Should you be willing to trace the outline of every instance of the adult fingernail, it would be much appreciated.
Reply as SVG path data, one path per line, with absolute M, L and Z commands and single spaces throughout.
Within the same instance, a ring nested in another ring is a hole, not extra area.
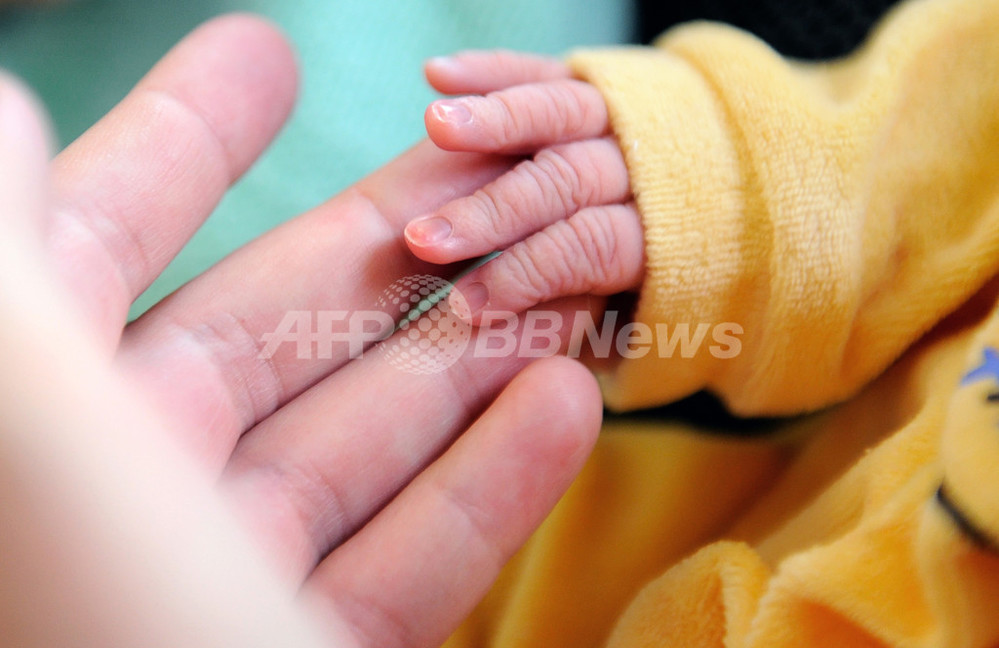
M 451 223 L 447 219 L 436 216 L 431 216 L 412 221 L 407 226 L 405 230 L 406 237 L 414 244 L 423 247 L 433 245 L 442 242 L 450 236 L 453 230 Z
M 466 104 L 459 100 L 438 100 L 433 105 L 433 111 L 438 120 L 458 125 L 467 124 L 472 121 L 472 113 Z

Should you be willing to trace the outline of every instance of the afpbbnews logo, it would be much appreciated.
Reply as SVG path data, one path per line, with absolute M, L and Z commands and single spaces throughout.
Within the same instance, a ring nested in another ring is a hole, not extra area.
M 638 359 L 651 354 L 659 358 L 692 358 L 704 351 L 719 359 L 731 359 L 741 354 L 743 329 L 738 323 L 657 323 L 651 325 L 640 322 L 628 322 L 618 327 L 619 315 L 618 311 L 606 311 L 598 324 L 591 313 L 582 311 L 574 313 L 569 337 L 570 341 L 566 354 L 577 359 L 583 354 L 584 342 L 589 348 L 589 355 L 598 358 L 622 357 L 628 359 Z M 561 336 L 565 322 L 562 314 L 556 311 L 527 311 L 522 322 L 512 313 L 486 311 L 483 315 L 473 350 L 475 357 L 502 357 L 512 355 L 523 357 L 542 357 L 557 353 L 561 345 Z
M 443 372 L 468 352 L 477 358 L 523 357 L 540 358 L 562 353 L 574 358 L 582 357 L 585 348 L 589 357 L 637 359 L 649 356 L 660 358 L 692 358 L 704 352 L 718 359 L 731 359 L 741 354 L 743 329 L 738 323 L 648 323 L 627 321 L 618 311 L 606 311 L 597 318 L 588 311 L 573 312 L 570 324 L 562 312 L 547 310 L 530 310 L 521 315 L 504 311 L 484 311 L 476 328 L 470 323 L 463 298 L 447 281 L 431 275 L 415 275 L 395 281 L 377 301 L 378 310 L 344 311 L 288 311 L 273 332 L 262 335 L 260 358 L 269 359 L 285 345 L 293 345 L 298 359 L 330 359 L 338 356 L 338 347 L 348 358 L 357 358 L 373 346 L 382 350 L 390 364 L 410 373 L 427 374 Z M 563 342 L 568 331 L 568 346 Z

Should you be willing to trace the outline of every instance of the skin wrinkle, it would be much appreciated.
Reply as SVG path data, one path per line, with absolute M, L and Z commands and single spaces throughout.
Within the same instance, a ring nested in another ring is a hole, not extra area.
M 500 125 L 500 137 L 491 137 L 492 147 L 502 148 L 503 143 L 524 140 L 524 133 L 537 132 L 546 132 L 550 124 L 556 124 L 559 131 L 563 133 L 562 139 L 571 139 L 584 131 L 592 116 L 587 102 L 580 100 L 576 93 L 580 88 L 589 93 L 589 88 L 580 82 L 572 80 L 566 80 L 553 83 L 544 87 L 541 97 L 536 100 L 543 107 L 539 110 L 522 111 L 515 102 L 517 98 L 508 92 L 501 91 L 489 94 L 486 98 L 495 100 L 503 115 L 497 120 Z M 525 111 L 527 123 L 523 122 Z
M 616 286 L 625 278 L 619 253 L 619 238 L 616 225 L 617 221 L 612 215 L 620 210 L 613 208 L 599 208 L 595 210 L 586 210 L 568 222 L 579 239 L 584 250 L 584 258 L 590 260 L 589 266 L 593 272 L 584 288 L 588 290 L 604 286 Z
M 281 545 L 301 547 L 300 559 L 287 566 L 295 580 L 304 578 L 351 534 L 349 530 L 355 527 L 354 516 L 348 515 L 345 492 L 335 485 L 336 475 L 323 476 L 323 468 L 314 462 L 314 457 L 309 456 L 280 464 L 244 457 L 239 461 L 252 464 L 249 470 L 242 469 L 236 477 L 230 475 L 231 465 L 222 476 L 222 481 L 228 481 L 228 488 L 237 493 L 246 493 L 248 485 L 255 500 L 265 501 L 267 510 L 260 508 L 252 521 L 256 528 L 281 529 Z M 259 492 L 267 493 L 267 499 L 255 496 Z M 316 509 L 325 513 L 320 517 L 313 514 Z M 275 525 L 275 520 L 286 521 Z
M 523 162 L 511 172 L 511 177 L 514 181 L 514 188 L 504 187 L 506 195 L 502 195 L 496 200 L 501 204 L 506 203 L 509 207 L 502 231 L 507 236 L 519 230 L 522 226 L 521 221 L 534 210 L 531 206 L 534 201 L 528 196 L 529 192 L 549 203 L 543 208 L 546 213 L 560 210 L 560 195 L 553 196 L 546 188 L 556 184 L 554 174 L 538 159 Z M 515 191 L 521 200 L 516 200 L 508 194 Z
M 157 65 L 153 73 L 139 83 L 138 89 L 165 93 L 190 110 L 203 123 L 221 145 L 229 161 L 229 180 L 234 181 L 254 162 L 263 149 L 285 122 L 294 105 L 297 93 L 299 77 L 295 56 L 285 38 L 259 17 L 246 13 L 235 13 L 217 19 L 213 26 L 221 43 L 243 46 L 247 42 L 256 44 L 252 49 L 241 49 L 244 60 L 236 70 L 232 67 L 235 62 L 227 53 L 235 49 L 207 46 L 204 30 L 196 29 L 184 43 L 188 46 L 175 48 L 163 61 L 170 61 L 171 66 Z M 199 94 L 191 92 L 193 82 L 215 84 L 202 76 L 177 77 L 174 73 L 178 66 L 189 65 L 196 53 L 199 72 L 212 71 L 212 77 L 233 73 L 228 78 L 235 83 L 230 87 L 236 94 L 219 99 L 211 93 Z M 254 125 L 263 126 L 264 140 L 259 140 L 245 130 L 250 124 L 244 119 L 251 111 L 266 105 L 266 109 L 257 110 L 260 118 Z M 229 106 L 241 109 L 216 114 L 207 103 L 198 99 L 214 100 L 217 107 L 221 101 L 237 101 Z M 191 102 L 175 93 L 172 88 L 191 96 Z
M 224 465 L 239 437 L 246 428 L 232 415 L 239 412 L 235 395 L 231 388 L 224 388 L 222 393 L 224 398 L 211 399 L 210 409 L 203 418 L 204 428 L 200 431 L 203 435 L 215 438 L 226 438 L 226 446 L 215 449 L 215 453 L 218 457 L 218 464 L 212 464 L 220 467 Z M 204 359 L 210 365 L 208 369 L 218 376 L 223 376 L 222 370 L 215 358 L 199 338 L 195 331 L 188 329 L 179 333 L 195 346 L 199 355 L 199 360 Z M 192 371 L 196 371 L 199 367 L 192 367 Z M 225 437 L 221 436 L 224 431 Z
M 442 483 L 437 479 L 427 480 L 439 498 L 452 508 L 460 513 L 462 518 L 466 523 L 478 545 L 489 558 L 491 568 L 495 571 L 499 571 L 509 558 L 508 553 L 495 538 L 498 535 L 488 522 L 490 515 L 470 499 L 462 496 L 455 490 Z
M 242 415 L 242 432 L 248 431 L 257 421 L 262 420 L 274 412 L 290 397 L 272 357 L 260 358 L 264 344 L 259 336 L 253 334 L 244 320 L 227 311 L 196 328 L 187 329 L 192 337 L 204 347 L 232 397 L 236 411 Z M 239 371 L 232 361 L 239 358 L 251 358 L 255 359 L 245 371 Z
M 588 276 L 577 273 L 574 262 L 582 259 L 589 263 L 589 259 L 586 255 L 586 248 L 579 236 L 580 232 L 576 230 L 570 219 L 558 223 L 552 228 L 550 238 L 553 244 L 561 253 L 554 257 L 558 261 L 555 265 L 556 272 L 551 295 L 574 294 L 587 285 Z
M 317 456 L 296 457 L 294 461 L 278 465 L 261 462 L 251 455 L 242 459 L 251 465 L 250 474 L 262 470 L 277 482 L 277 489 L 286 508 L 291 511 L 314 553 L 315 565 L 367 522 L 374 513 L 358 515 L 350 503 L 352 499 L 338 484 L 341 475 L 326 469 L 324 465 L 315 463 Z M 462 429 L 483 411 L 487 404 L 473 395 L 485 393 L 480 383 L 489 382 L 492 376 L 471 372 L 459 362 L 443 374 L 445 394 L 440 397 L 442 401 L 451 404 L 449 418 L 439 422 L 441 429 Z M 439 457 L 450 445 L 453 437 L 441 435 L 434 445 L 408 467 L 408 473 L 417 474 Z M 380 498 L 383 505 L 389 501 L 406 485 L 402 482 L 387 484 L 385 491 Z M 314 519 L 314 524 L 307 524 L 310 510 Z M 317 516 L 314 511 L 325 511 Z
M 593 151 L 594 145 L 611 144 L 602 140 L 598 143 L 593 141 L 543 150 L 535 159 L 522 162 L 510 173 L 514 175 L 499 187 L 491 185 L 474 193 L 472 197 L 477 206 L 453 219 L 475 224 L 477 230 L 482 231 L 473 238 L 487 242 L 494 247 L 502 242 L 504 234 L 517 231 L 524 214 L 535 211 L 533 196 L 551 202 L 542 208 L 547 213 L 562 213 L 570 215 L 592 202 L 617 199 L 621 191 L 627 191 L 627 180 L 622 178 L 622 187 L 612 186 L 607 196 L 602 195 L 603 184 L 596 182 L 583 182 L 582 177 L 597 179 L 602 177 L 598 154 Z
M 613 200 L 616 196 L 616 191 L 611 191 L 609 196 L 604 196 L 604 191 L 607 174 L 601 161 L 606 156 L 608 143 L 606 138 L 586 141 L 585 146 L 579 147 L 572 164 L 574 173 L 573 200 L 578 210 L 580 206 L 589 205 L 609 199 Z M 598 182 L 583 183 L 582 178 L 592 178 L 602 180 Z M 616 190 L 616 177 L 614 183 L 607 183 Z
M 579 175 L 573 164 L 569 159 L 564 147 L 557 149 L 546 149 L 540 152 L 535 158 L 536 168 L 543 173 L 543 177 L 547 180 L 550 188 L 554 190 L 555 195 L 550 198 L 555 204 L 548 209 L 552 213 L 563 210 L 568 215 L 579 209 L 580 204 L 577 199 L 581 183 Z M 543 184 L 532 173 L 532 180 L 538 183 L 538 188 L 542 196 L 549 196 L 552 191 L 546 191 Z
M 125 289 L 123 297 L 119 297 L 118 301 L 129 302 L 142 291 L 142 282 L 138 277 L 149 277 L 154 265 L 138 233 L 133 229 L 109 215 L 117 211 L 97 200 L 89 200 L 89 208 L 85 208 L 80 204 L 84 201 L 79 197 L 72 202 L 77 222 L 91 234 L 105 254 L 96 256 L 105 256 L 110 260 L 116 275 L 120 276 Z M 66 218 L 72 218 L 68 212 Z
M 120 199 L 117 194 L 96 198 L 87 198 L 87 193 L 73 190 L 71 201 L 64 196 L 60 202 L 78 216 L 78 221 L 86 225 L 100 242 L 109 257 L 114 261 L 128 288 L 128 300 L 135 299 L 151 282 L 152 278 L 166 263 L 169 256 L 163 248 L 160 238 L 145 236 L 141 221 L 133 223 L 112 216 L 135 206 L 130 204 L 114 205 Z M 187 104 L 164 90 L 144 90 L 132 97 L 122 110 L 127 112 L 136 111 L 135 120 L 146 124 L 142 130 L 144 134 L 153 129 L 174 134 L 184 134 L 182 149 L 191 147 L 201 155 L 193 154 L 186 150 L 179 150 L 166 167 L 157 169 L 160 177 L 175 182 L 187 175 L 191 159 L 201 158 L 203 170 L 225 169 L 218 182 L 216 194 L 220 195 L 232 178 L 232 163 L 224 146 L 205 119 Z M 170 140 L 170 147 L 173 151 L 179 141 Z
M 311 569 L 361 529 L 389 502 L 406 486 L 406 482 L 400 479 L 388 484 L 379 498 L 379 506 L 369 508 L 368 502 L 357 502 L 345 488 L 349 485 L 341 480 L 339 475 L 317 461 L 317 456 L 298 457 L 295 462 L 281 470 L 280 474 L 287 486 L 282 489 L 301 523 L 308 544 L 314 551 L 314 560 L 307 567 Z M 416 463 L 412 471 L 415 475 L 431 461 L 427 460 Z M 306 523 L 309 517 L 313 518 L 313 524 Z M 314 511 L 323 511 L 317 516 Z M 359 473 L 365 472 L 362 468 Z
M 552 107 L 554 111 L 554 123 L 563 124 L 566 131 L 570 134 L 574 135 L 582 131 L 589 118 L 587 105 L 579 100 L 578 96 L 567 85 L 557 84 L 552 89 Z M 563 83 L 574 85 L 579 82 L 567 81 Z
M 374 514 L 360 515 L 351 512 L 350 497 L 344 490 L 346 484 L 338 485 L 336 474 L 325 474 L 324 467 L 316 464 L 316 456 L 310 455 L 290 464 L 285 464 L 275 472 L 284 486 L 281 490 L 288 505 L 294 513 L 307 545 L 311 547 L 313 552 L 312 560 L 304 566 L 303 575 L 313 568 L 364 524 Z M 311 515 L 310 511 L 323 511 L 323 515 Z
M 520 245 L 515 246 L 506 251 L 499 259 L 504 259 L 501 272 L 497 272 L 495 267 L 489 269 L 494 277 L 490 284 L 496 281 L 495 277 L 504 277 L 502 281 L 516 286 L 519 292 L 535 303 L 543 301 L 547 295 L 549 284 L 548 278 L 541 273 L 533 257 L 542 237 L 549 237 L 543 230 Z
M 79 302 L 89 321 L 94 321 L 102 343 L 109 356 L 118 345 L 121 334 L 121 324 L 126 320 L 129 306 L 128 300 L 122 297 L 129 294 L 130 287 L 120 264 L 116 263 L 106 242 L 79 215 L 76 208 L 64 203 L 54 210 L 50 226 L 45 236 L 46 245 L 57 261 L 57 268 L 63 276 L 78 274 L 83 267 L 92 275 L 102 280 L 95 282 L 95 287 L 100 289 L 100 296 L 91 294 L 85 302 Z M 90 253 L 95 246 L 105 253 Z M 101 265 L 99 271 L 93 268 L 97 264 Z
M 351 207 L 342 213 L 336 211 L 332 212 L 338 219 L 351 218 L 358 214 L 367 221 L 367 225 L 373 229 L 368 231 L 373 241 L 377 238 L 380 246 L 390 239 L 400 256 L 409 254 L 403 239 L 397 236 L 392 224 L 370 196 L 360 188 L 355 187 L 349 190 L 347 204 Z M 345 357 L 314 363 L 325 364 L 321 370 L 315 373 L 305 382 L 293 386 L 288 384 L 285 374 L 275 360 L 276 356 L 264 360 L 259 357 L 259 351 L 263 348 L 262 335 L 270 331 L 260 330 L 252 332 L 246 327 L 248 336 L 258 345 L 257 352 L 254 357 L 270 365 L 280 388 L 279 396 L 273 411 L 275 411 L 297 396 L 317 385 L 348 363 L 350 358 Z M 356 268 L 357 273 L 364 275 L 358 281 L 367 280 L 367 268 Z M 368 342 L 364 348 L 365 353 L 374 346 L 375 342 Z M 324 210 L 324 206 L 317 209 Z
M 545 301 L 555 295 L 573 294 L 578 278 L 570 261 L 579 251 L 578 245 L 572 241 L 573 235 L 567 221 L 559 221 L 533 236 L 517 249 L 523 251 L 521 263 L 530 275 L 530 283 L 536 289 L 531 301 L 539 302 Z M 544 261 L 540 265 L 537 260 Z
M 341 194 L 352 203 L 355 199 L 359 204 L 349 211 L 364 214 L 360 216 L 368 220 L 373 216 L 377 218 L 379 228 L 384 236 L 380 241 L 391 240 L 400 255 L 407 257 L 411 254 L 404 238 L 401 233 L 401 229 L 394 225 L 379 206 L 379 201 L 369 191 L 365 186 L 353 186 Z M 460 195 L 457 189 L 453 192 L 455 196 Z M 365 350 L 374 344 L 365 347 Z
M 215 148 L 224 160 L 226 164 L 216 167 L 224 169 L 226 182 L 224 186 L 228 186 L 239 177 L 239 165 L 235 154 L 225 142 L 213 123 L 208 119 L 204 113 L 195 106 L 179 97 L 167 87 L 159 88 L 155 87 L 143 88 L 142 93 L 165 105 L 171 105 L 179 109 L 181 114 L 191 118 L 202 125 L 203 129 L 210 134 L 210 138 L 198 138 L 199 143 L 211 144 L 211 148 Z
M 201 124 L 202 128 L 209 133 L 210 137 L 196 140 L 211 145 L 211 148 L 215 148 L 226 163 L 217 167 L 225 170 L 226 186 L 235 181 L 238 176 L 236 170 L 239 166 L 231 149 L 225 143 L 215 126 L 197 107 L 185 101 L 166 87 L 160 88 L 154 86 L 143 88 L 140 95 L 145 95 L 157 103 L 178 108 L 181 114 Z
M 579 291 L 589 291 L 606 283 L 612 270 L 604 257 L 613 256 L 613 252 L 607 253 L 606 232 L 610 227 L 601 222 L 600 218 L 587 217 L 586 212 L 566 221 L 566 225 L 571 234 L 568 238 L 579 255 L 578 259 L 582 259 L 588 268 L 587 273 L 578 277 L 573 289 Z M 598 214 L 606 214 L 605 210 L 598 210 Z
M 513 227 L 517 221 L 517 209 L 509 209 L 515 200 L 507 196 L 500 197 L 495 195 L 492 190 L 492 184 L 477 190 L 469 197 L 476 207 L 470 213 L 478 212 L 482 217 L 470 219 L 479 226 L 475 228 L 482 231 L 474 233 L 473 237 L 463 237 L 477 239 L 482 238 L 490 246 L 496 246 L 500 241 L 499 233 Z M 470 222 L 466 215 L 461 217 L 462 224 Z
M 388 648 L 395 646 L 415 646 L 423 644 L 413 635 L 413 629 L 401 619 L 399 613 L 394 613 L 385 607 L 383 600 L 376 596 L 361 596 L 355 587 L 327 587 L 325 596 L 342 618 L 346 619 L 354 635 L 358 636 L 358 645 L 367 646 L 377 646 Z
M 510 106 L 508 95 L 502 92 L 488 94 L 487 99 L 493 100 L 500 109 L 503 114 L 499 120 L 500 126 L 500 134 L 498 138 L 493 134 L 490 138 L 490 143 L 489 148 L 494 149 L 501 149 L 503 142 L 515 141 L 519 139 L 519 134 L 522 130 L 521 126 L 517 121 L 514 116 L 517 112 L 516 106 Z
M 379 601 L 371 598 L 383 586 L 389 586 L 395 574 L 376 570 L 355 576 L 375 585 L 364 588 L 366 593 L 349 592 L 345 597 L 339 594 L 351 589 L 352 581 L 337 581 L 334 569 L 325 573 L 335 576 L 326 579 L 322 574 L 308 584 L 329 592 L 335 607 L 347 616 L 374 645 L 396 645 L 391 641 L 399 641 L 401 645 L 424 645 L 432 639 L 439 641 L 444 638 L 429 637 L 407 623 L 390 623 L 386 631 L 385 619 L 398 619 L 393 607 L 385 608 Z M 448 536 L 457 535 L 464 541 L 457 545 L 464 547 L 458 559 L 471 555 L 472 563 L 492 565 L 495 570 L 516 547 L 516 540 L 503 538 L 503 534 L 489 534 L 489 525 L 478 512 L 480 508 L 460 494 L 464 491 L 463 484 L 469 477 L 469 473 L 460 474 L 457 481 L 448 486 L 448 479 L 433 468 L 420 483 L 420 490 L 429 490 L 431 501 L 440 502 L 449 513 L 439 516 L 449 521 L 450 526 L 470 529 L 470 533 L 464 534 L 448 529 Z M 572 465 L 587 449 L 592 440 L 585 441 L 570 431 L 576 428 L 571 422 L 583 419 L 576 402 L 570 399 L 570 409 L 558 417 L 560 423 L 571 421 L 556 433 L 553 443 L 544 443 L 545 449 L 538 456 L 565 466 Z M 518 502 L 547 490 L 547 483 L 526 479 L 528 486 L 506 503 L 516 508 Z M 496 439 L 499 424 L 493 419 L 488 429 L 479 431 Z M 427 503 L 428 498 L 424 492 L 421 510 L 433 513 L 441 508 Z M 559 389 L 550 396 L 560 400 L 569 392 Z M 511 468 L 521 473 L 527 466 L 517 461 Z M 443 594 L 435 590 L 423 591 L 436 599 Z M 502 452 L 502 456 L 523 456 L 521 452 L 516 453 Z M 335 566 L 338 557 L 334 553 L 333 565 L 327 564 L 327 568 Z M 533 442 L 528 438 L 519 441 L 518 445 Z M 470 546 L 480 547 L 475 551 L 468 550 Z M 495 537 L 499 542 L 486 542 Z M 510 415 L 518 416 L 516 408 Z M 404 509 L 409 502 L 399 504 Z M 350 551 L 350 540 L 345 548 Z M 358 536 L 357 543 L 364 541 Z M 441 584 L 435 580 L 431 585 Z
M 237 440 L 247 427 L 245 421 L 241 421 L 247 408 L 240 405 L 238 392 L 228 379 L 228 366 L 210 340 L 216 339 L 220 332 L 208 324 L 194 328 L 176 321 L 168 321 L 155 336 L 156 341 L 154 346 L 138 347 L 130 345 L 127 328 L 118 355 L 118 361 L 134 367 L 138 372 L 138 377 L 158 382 L 161 370 L 170 375 L 179 373 L 208 377 L 208 382 L 199 383 L 198 400 L 209 406 L 204 410 L 199 408 L 189 410 L 197 413 L 197 421 L 183 422 L 187 425 L 197 424 L 197 429 L 190 428 L 191 438 L 186 440 L 191 448 L 209 460 L 204 464 L 213 471 L 221 470 Z M 178 404 L 171 402 L 159 404 L 168 412 Z

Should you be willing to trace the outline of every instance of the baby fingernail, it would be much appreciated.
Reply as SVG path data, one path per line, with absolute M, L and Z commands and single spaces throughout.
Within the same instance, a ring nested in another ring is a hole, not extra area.
M 420 246 L 429 246 L 442 242 L 450 236 L 453 230 L 451 223 L 447 219 L 436 216 L 432 216 L 410 222 L 407 226 L 405 232 L 408 239 L 413 243 Z
M 461 64 L 453 57 L 449 56 L 436 56 L 429 59 L 428 58 L 427 65 L 443 70 L 452 70 Z
M 476 282 L 465 286 L 461 289 L 460 294 L 464 301 L 464 306 L 463 310 L 467 309 L 470 318 L 479 313 L 487 304 L 489 300 L 489 293 L 487 288 L 482 282 Z
M 441 121 L 449 122 L 453 124 L 469 124 L 472 120 L 472 114 L 468 107 L 462 102 L 458 100 L 439 100 L 433 104 L 433 111 L 436 117 Z

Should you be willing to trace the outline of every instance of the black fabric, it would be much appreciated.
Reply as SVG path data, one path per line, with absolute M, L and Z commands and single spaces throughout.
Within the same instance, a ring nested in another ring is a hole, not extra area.
M 605 418 L 622 420 L 668 422 L 677 424 L 693 426 L 717 436 L 762 437 L 779 434 L 786 419 L 771 417 L 738 417 L 730 414 L 724 404 L 714 394 L 703 391 L 663 406 L 633 411 L 623 414 L 605 412 Z
M 647 43 L 673 25 L 696 19 L 712 20 L 727 23 L 755 34 L 785 56 L 803 59 L 824 59 L 840 57 L 847 54 L 863 41 L 872 26 L 898 0 L 692 0 L 688 1 L 638 0 L 639 38 L 643 43 Z

